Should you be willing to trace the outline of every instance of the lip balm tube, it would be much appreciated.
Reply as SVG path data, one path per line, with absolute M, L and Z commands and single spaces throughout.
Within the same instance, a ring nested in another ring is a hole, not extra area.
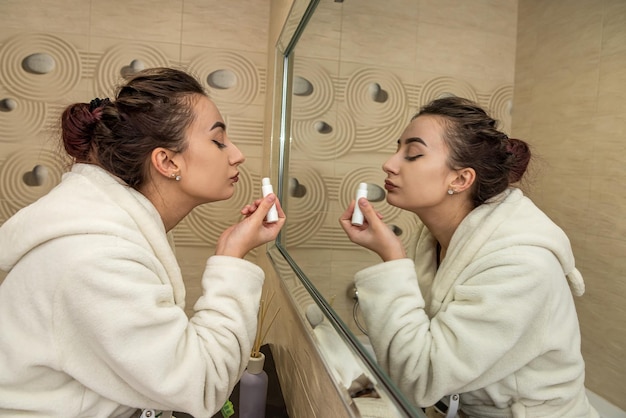
M 262 179 L 262 191 L 263 197 L 267 196 L 268 194 L 273 193 L 273 188 L 270 182 L 270 178 L 266 177 Z M 275 203 L 270 209 L 266 216 L 266 222 L 273 223 L 278 221 L 278 215 Z
M 359 226 L 363 225 L 364 217 L 359 207 L 358 202 L 360 198 L 367 198 L 367 183 L 360 183 L 356 193 L 356 200 L 351 222 L 354 225 Z

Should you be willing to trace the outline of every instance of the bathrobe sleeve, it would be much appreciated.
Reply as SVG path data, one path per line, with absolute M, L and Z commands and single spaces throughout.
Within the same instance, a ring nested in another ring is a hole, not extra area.
M 551 314 L 552 305 L 547 299 L 560 288 L 554 277 L 564 282 L 562 269 L 554 256 L 543 248 L 522 246 L 495 251 L 472 262 L 462 271 L 451 291 L 454 295 L 431 320 L 424 309 L 425 304 L 419 289 L 413 261 L 409 259 L 397 260 L 380 264 L 361 271 L 356 275 L 356 283 L 368 333 L 379 362 L 402 391 L 419 406 L 430 406 L 446 395 L 477 390 L 511 376 L 544 350 L 545 333 L 550 329 L 546 324 Z
M 156 257 L 145 248 L 115 237 L 89 236 L 84 238 L 76 237 L 69 243 L 72 263 L 77 267 L 68 272 L 58 286 L 54 300 L 53 333 L 56 337 L 55 350 L 63 370 L 97 394 L 131 407 L 184 411 L 198 417 L 212 416 L 226 401 L 247 363 L 256 329 L 259 302 L 264 275 L 259 267 L 245 260 L 223 256 L 209 257 L 202 279 L 203 296 L 196 303 L 194 316 L 189 320 L 181 307 L 175 305 L 171 287 L 164 276 L 165 272 Z M 82 402 L 89 403 L 88 390 Z M 99 248 L 95 254 L 90 248 Z

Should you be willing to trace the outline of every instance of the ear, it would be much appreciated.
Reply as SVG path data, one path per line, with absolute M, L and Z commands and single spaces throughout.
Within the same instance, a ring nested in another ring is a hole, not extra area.
M 151 154 L 150 159 L 151 164 L 158 173 L 168 178 L 174 177 L 174 175 L 178 174 L 180 170 L 177 164 L 173 159 L 175 153 L 172 151 L 162 147 L 158 147 L 153 150 Z
M 473 184 L 475 182 L 476 176 L 475 170 L 472 168 L 465 168 L 456 171 L 456 176 L 451 183 L 450 186 L 454 191 L 455 193 L 459 193 L 469 189 Z

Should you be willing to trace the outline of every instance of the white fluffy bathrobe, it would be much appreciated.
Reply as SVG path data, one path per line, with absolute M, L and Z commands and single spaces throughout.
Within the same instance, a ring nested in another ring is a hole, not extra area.
M 249 358 L 264 275 L 259 267 L 245 260 L 223 256 L 209 257 L 202 279 L 203 294 L 194 306 L 195 315 L 189 321 L 184 311 L 185 289 L 178 264 L 158 213 L 146 198 L 95 166 L 76 164 L 55 189 L 8 220 L 0 229 L 0 268 L 9 274 L 0 287 L 0 416 L 75 417 L 128 417 L 138 408 L 185 411 L 199 418 L 209 417 L 221 408 L 238 380 Z
M 414 261 L 408 258 L 379 264 L 356 273 L 356 283 L 366 325 L 379 362 L 403 391 L 419 406 L 430 406 L 446 395 L 460 393 L 462 410 L 469 416 L 484 418 L 569 418 L 598 417 L 586 398 L 584 384 L 585 368 L 580 349 L 580 332 L 572 294 L 581 295 L 584 291 L 583 279 L 575 266 L 570 244 L 564 232 L 517 189 L 509 189 L 489 203 L 481 205 L 464 219 L 452 237 L 445 259 L 437 270 L 434 238 L 425 227 L 420 229 Z

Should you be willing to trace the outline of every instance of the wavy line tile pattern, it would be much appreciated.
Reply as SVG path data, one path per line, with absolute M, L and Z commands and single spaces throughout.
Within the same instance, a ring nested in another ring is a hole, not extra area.
M 256 145 L 260 146 L 263 145 L 264 134 L 263 129 L 263 122 L 235 116 L 224 115 L 228 133 L 231 140 L 238 146 L 241 144 L 252 145 Z
M 239 171 L 240 180 L 235 193 L 230 199 L 196 207 L 185 219 L 191 231 L 206 243 L 214 244 L 224 230 L 241 219 L 240 210 L 257 195 L 254 186 L 261 183 L 260 177 L 247 171 L 244 166 L 240 166 Z
M 404 115 L 407 107 L 407 96 L 402 82 L 392 73 L 378 69 L 370 68 L 364 68 L 354 72 L 350 76 L 345 89 L 345 99 L 348 108 L 360 126 L 371 127 L 385 126 L 398 119 L 399 115 Z M 386 94 L 386 100 L 382 102 L 373 100 L 371 90 L 374 85 L 378 85 Z
M 220 109 L 224 114 L 235 113 L 239 112 L 244 109 L 255 100 L 260 91 L 265 88 L 262 85 L 262 75 L 260 71 L 252 61 L 240 54 L 226 51 L 218 51 L 210 53 L 206 53 L 192 60 L 189 65 L 189 70 L 193 73 L 201 80 L 209 95 L 214 101 L 220 104 Z M 233 73 L 236 81 L 232 87 L 227 89 L 215 88 L 209 85 L 208 78 L 213 72 L 219 70 L 227 70 Z
M 466 98 L 478 102 L 478 97 L 473 87 L 461 80 L 446 76 L 435 78 L 427 82 L 422 88 L 420 96 L 420 106 L 426 104 L 435 99 L 449 95 L 453 95 Z
M 335 86 L 330 74 L 324 69 L 313 61 L 305 60 L 297 60 L 294 66 L 294 74 L 308 81 L 313 87 L 311 94 L 302 96 L 296 95 L 292 95 L 292 117 L 294 120 L 303 119 L 310 119 L 317 118 L 327 113 L 335 101 Z
M 300 167 L 295 165 L 290 173 L 290 177 L 297 178 L 298 182 L 306 187 L 307 191 L 303 197 L 299 198 L 288 198 L 287 206 L 289 227 L 286 230 L 286 243 L 288 247 L 296 247 L 306 242 L 310 237 L 315 235 L 324 222 L 328 207 L 328 193 L 326 184 L 321 174 L 314 169 L 307 167 Z
M 95 78 L 96 70 L 100 61 L 102 57 L 102 53 L 81 51 L 82 73 L 82 78 Z
M 343 113 L 338 113 L 333 115 L 329 115 L 325 118 L 306 120 L 293 120 L 291 134 L 293 147 L 307 156 L 317 159 L 326 160 L 332 160 L 346 154 L 354 147 L 356 138 L 356 125 L 354 120 L 349 114 Z M 317 126 L 320 123 L 326 123 L 332 127 L 331 133 L 323 133 L 318 131 Z
M 0 87 L 0 100 L 10 98 L 16 101 L 16 108 L 10 112 L 0 111 L 0 142 L 19 142 L 26 138 L 30 138 L 35 137 L 40 130 L 44 127 L 48 114 L 46 103 L 32 100 L 11 97 L 4 89 Z
M 354 141 L 353 151 L 366 152 L 371 152 L 391 150 L 395 150 L 397 138 L 399 139 L 407 124 L 409 119 L 408 117 L 397 117 L 386 126 L 365 128 L 358 127 L 356 131 L 356 136 L 357 140 Z
M 23 207 L 35 201 L 47 193 L 59 183 L 67 163 L 55 152 L 47 150 L 28 147 L 9 155 L 0 167 L 0 194 L 7 204 L 0 207 L 0 216 L 6 219 Z M 37 165 L 43 167 L 47 174 L 41 177 L 41 185 L 29 186 L 25 180 L 25 176 L 32 172 Z
M 513 86 L 502 86 L 493 92 L 490 98 L 487 106 L 490 111 L 490 115 L 499 121 L 499 128 L 506 132 L 511 132 L 512 114 L 513 90 Z
M 125 43 L 114 46 L 106 51 L 100 58 L 99 62 L 96 67 L 94 81 L 95 96 L 113 97 L 116 87 L 123 81 L 122 70 L 126 67 L 130 65 L 133 60 L 139 60 L 144 64 L 145 68 L 167 66 L 169 65 L 169 61 L 165 55 L 157 49 L 147 44 L 139 43 Z
M 21 98 L 32 100 L 54 100 L 71 92 L 79 83 L 81 76 L 81 61 L 79 53 L 73 46 L 61 38 L 47 34 L 21 34 L 6 41 L 0 50 L 0 72 L 4 86 L 13 94 Z M 31 74 L 23 69 L 23 59 L 33 54 L 44 54 L 54 59 L 55 69 L 45 74 Z

